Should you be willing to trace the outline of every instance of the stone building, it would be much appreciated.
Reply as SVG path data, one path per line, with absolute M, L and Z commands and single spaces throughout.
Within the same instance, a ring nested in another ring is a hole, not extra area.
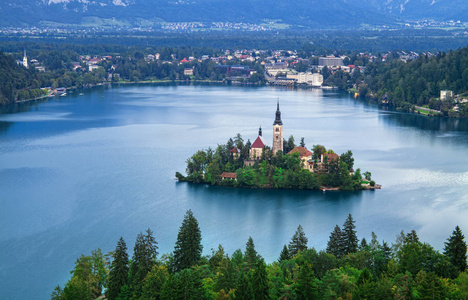
M 273 126 L 273 145 L 272 149 L 273 155 L 276 155 L 279 150 L 283 151 L 283 124 L 281 118 L 281 113 L 279 107 L 279 102 L 278 100 L 277 106 L 276 117 Z

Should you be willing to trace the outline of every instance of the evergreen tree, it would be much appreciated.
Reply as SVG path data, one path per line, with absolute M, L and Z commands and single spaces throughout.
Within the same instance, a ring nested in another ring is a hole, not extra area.
M 301 137 L 300 146 L 301 147 L 305 147 L 304 137 Z
M 136 298 L 140 297 L 142 290 L 143 282 L 146 276 L 151 270 L 155 263 L 158 252 L 157 251 L 158 247 L 152 232 L 150 229 L 146 230 L 146 235 L 140 232 L 137 236 L 134 248 L 134 252 L 130 268 L 130 278 L 131 276 L 130 286 L 133 292 L 133 297 Z
M 307 249 L 307 244 L 308 240 L 305 234 L 301 225 L 299 225 L 297 229 L 297 230 L 292 238 L 291 242 L 289 244 L 289 254 L 292 258 L 293 257 L 300 252 L 298 251 L 303 251 Z
M 237 284 L 237 288 L 235 292 L 235 299 L 237 299 L 248 300 L 253 299 L 252 292 L 252 286 L 248 277 L 242 270 Z
M 169 276 L 167 269 L 165 266 L 154 265 L 151 271 L 147 275 L 144 281 L 143 290 L 142 295 L 140 299 L 144 300 L 145 299 L 160 299 L 163 287 L 165 282 Z
M 318 287 L 316 281 L 314 277 L 314 273 L 310 264 L 306 263 L 306 264 L 302 265 L 299 272 L 296 284 L 296 293 L 299 299 L 317 299 L 318 297 L 317 292 L 318 294 Z
M 264 263 L 263 259 L 259 259 L 256 264 L 255 267 L 255 271 L 252 280 L 252 289 L 253 295 L 255 300 L 258 300 L 269 299 L 269 293 L 268 280 L 265 262 Z
M 289 252 L 288 248 L 285 244 L 281 252 L 278 262 L 282 262 L 284 260 L 289 260 L 291 258 Z
M 342 245 L 342 233 L 340 227 L 336 225 L 333 232 L 331 232 L 328 243 L 327 244 L 326 252 L 334 255 L 338 258 L 342 257 L 343 252 Z
M 467 267 L 467 245 L 464 239 L 464 235 L 458 225 L 456 227 L 452 234 L 445 243 L 444 251 L 444 255 L 448 257 L 450 262 L 459 270 L 457 271 L 463 272 Z
M 110 268 L 109 277 L 109 285 L 106 291 L 106 295 L 107 299 L 112 300 L 116 299 L 120 293 L 122 287 L 128 284 L 129 261 L 128 258 L 127 247 L 125 242 L 121 236 L 118 242 L 115 250 L 113 254 L 113 260 Z
M 367 242 L 365 238 L 364 237 L 361 241 L 360 246 L 359 245 L 360 250 L 366 250 L 366 249 L 368 246 Z
M 252 237 L 249 237 L 249 238 L 246 244 L 246 249 L 244 257 L 244 261 L 245 261 L 248 268 L 251 269 L 254 267 L 258 259 L 259 258 L 256 249 L 255 251 L 255 246 Z
M 351 214 L 349 214 L 343 226 L 342 232 L 342 236 L 343 254 L 346 255 L 350 253 L 354 253 L 357 252 L 358 244 L 358 240 L 355 229 L 354 221 Z
M 198 262 L 201 258 L 203 247 L 201 243 L 201 232 L 198 223 L 191 210 L 188 210 L 185 216 L 181 226 L 179 230 L 174 252 L 174 267 L 175 271 L 180 271 L 193 266 Z

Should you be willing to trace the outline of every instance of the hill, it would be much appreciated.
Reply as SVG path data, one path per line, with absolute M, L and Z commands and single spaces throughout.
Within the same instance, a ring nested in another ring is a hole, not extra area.
M 320 0 L 298 1 L 293 4 L 276 0 L 272 1 L 262 0 L 247 1 L 235 3 L 224 0 L 155 0 L 100 0 L 96 1 L 74 0 L 10 0 L 0 7 L 0 26 L 37 26 L 42 25 L 55 27 L 66 25 L 75 25 L 95 27 L 107 26 L 113 28 L 140 26 L 156 28 L 165 22 L 226 22 L 256 24 L 265 24 L 276 22 L 300 28 L 358 28 L 397 24 L 401 24 L 405 20 L 415 20 L 431 18 L 438 21 L 455 20 L 468 21 L 468 2 L 461 0 L 441 0 L 437 1 L 429 0 Z

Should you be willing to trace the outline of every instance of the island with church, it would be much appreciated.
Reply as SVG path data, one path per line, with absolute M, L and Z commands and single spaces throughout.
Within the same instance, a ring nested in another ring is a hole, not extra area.
M 278 100 L 275 119 L 273 125 L 273 141 L 271 149 L 267 144 L 262 134 L 262 127 L 259 128 L 258 136 L 252 144 L 249 139 L 245 144 L 242 136 L 238 133 L 234 138 L 230 138 L 226 144 L 218 145 L 216 149 L 209 148 L 205 150 L 200 150 L 187 159 L 186 176 L 176 171 L 176 179 L 182 181 L 234 187 L 258 188 L 297 189 L 322 190 L 349 190 L 380 189 L 381 187 L 372 180 L 370 171 L 361 173 L 359 168 L 354 171 L 354 158 L 351 150 L 339 155 L 321 145 L 314 145 L 311 150 L 306 149 L 303 137 L 298 147 L 291 135 L 287 141 L 283 137 L 283 123 L 281 119 L 281 113 Z

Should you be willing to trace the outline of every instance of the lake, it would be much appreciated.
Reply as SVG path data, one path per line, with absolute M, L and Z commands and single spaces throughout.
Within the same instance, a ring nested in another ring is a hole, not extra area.
M 135 85 L 97 88 L 35 103 L 3 108 L 0 120 L 0 299 L 48 299 L 55 286 L 66 282 L 78 256 L 99 248 L 106 252 L 114 250 L 120 236 L 126 241 L 131 255 L 137 233 L 149 228 L 153 230 L 161 254 L 173 251 L 179 228 L 186 210 L 191 208 L 201 227 L 205 256 L 221 244 L 230 255 L 238 248 L 244 249 L 249 236 L 253 238 L 258 252 L 270 263 L 277 259 L 284 244 L 288 243 L 300 223 L 303 227 L 311 246 L 322 251 L 335 224 L 342 225 L 350 212 L 354 216 L 358 238 L 370 240 L 371 232 L 375 231 L 380 241 L 394 242 L 400 231 L 416 230 L 421 240 L 440 250 L 457 224 L 468 235 L 468 120 L 434 118 L 382 110 L 365 102 L 354 100 L 344 93 L 280 88 L 197 85 Z M 272 129 L 278 97 L 282 114 L 284 137 L 293 135 L 298 143 L 303 136 L 309 150 L 315 144 L 322 144 L 340 154 L 348 150 L 353 150 L 356 168 L 372 172 L 373 179 L 384 187 L 376 191 L 338 192 L 236 189 L 175 182 L 175 171 L 185 171 L 185 162 L 196 150 L 223 144 L 238 133 L 253 142 L 261 125 L 266 142 L 272 143 Z

